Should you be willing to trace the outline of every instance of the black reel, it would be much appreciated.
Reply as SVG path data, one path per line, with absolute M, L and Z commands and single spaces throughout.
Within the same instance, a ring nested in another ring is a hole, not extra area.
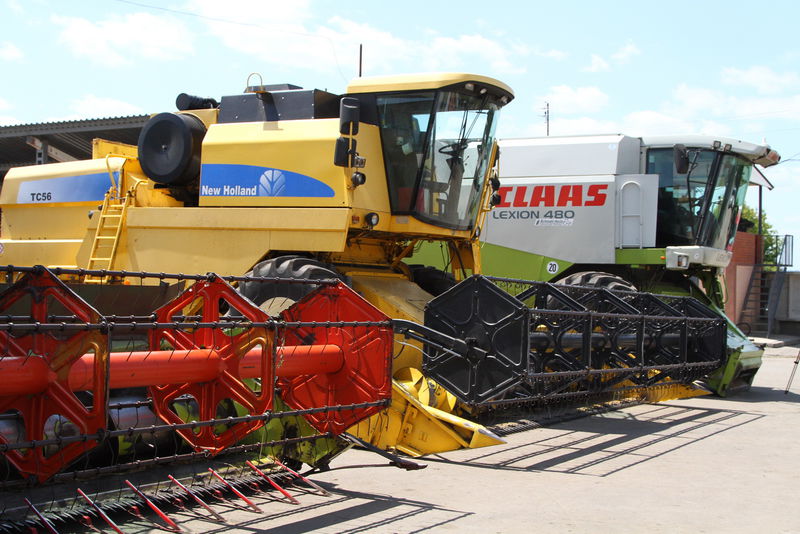
M 469 350 L 464 355 L 427 345 L 423 361 L 424 374 L 443 386 L 460 400 L 469 405 L 476 405 L 495 398 L 525 382 L 528 370 L 529 330 L 529 310 L 523 303 L 500 289 L 486 278 L 476 275 L 455 286 L 429 302 L 425 311 L 425 326 L 467 343 Z

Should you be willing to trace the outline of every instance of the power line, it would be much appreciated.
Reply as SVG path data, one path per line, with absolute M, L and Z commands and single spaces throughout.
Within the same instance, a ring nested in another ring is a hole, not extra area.
M 298 35 L 322 39 L 326 40 L 330 44 L 330 48 L 338 72 L 344 81 L 348 82 L 347 78 L 342 71 L 333 40 L 327 36 L 304 32 L 293 31 L 275 27 L 268 27 L 261 24 L 232 20 L 218 17 L 214 17 L 188 11 L 158 6 L 132 0 L 116 0 L 117 2 L 131 5 L 147 9 L 161 11 L 184 16 L 189 16 L 205 20 L 241 26 L 268 30 L 281 33 Z

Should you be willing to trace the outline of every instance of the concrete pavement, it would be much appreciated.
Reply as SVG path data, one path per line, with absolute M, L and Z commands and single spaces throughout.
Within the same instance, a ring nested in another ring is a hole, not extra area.
M 384 459 L 366 451 L 354 450 L 335 460 L 331 470 L 311 477 L 334 493 L 329 497 L 298 493 L 299 507 L 258 497 L 257 502 L 267 513 L 259 514 L 229 505 L 214 505 L 231 523 L 225 526 L 187 514 L 177 514 L 183 526 L 195 532 L 268 533 L 411 533 L 428 532 L 487 533 L 528 532 L 546 533 L 649 532 L 745 532 L 800 533 L 800 375 L 788 394 L 783 394 L 799 348 L 783 347 L 770 349 L 751 391 L 731 399 L 704 397 L 628 408 L 509 436 L 507 445 L 482 449 L 458 451 L 422 460 L 429 466 L 424 470 L 407 472 L 387 465 Z M 135 530 L 135 524 L 126 524 L 126 533 Z

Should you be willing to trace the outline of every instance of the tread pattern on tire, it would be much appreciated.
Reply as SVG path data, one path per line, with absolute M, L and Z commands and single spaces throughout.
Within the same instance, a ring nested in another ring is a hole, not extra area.
M 256 265 L 246 276 L 252 276 L 284 279 L 291 278 L 310 280 L 319 280 L 337 278 L 348 284 L 349 280 L 340 274 L 330 265 L 315 259 L 296 255 L 288 255 L 265 260 Z M 259 306 L 269 299 L 278 298 L 286 298 L 295 301 L 299 300 L 319 286 L 311 284 L 274 283 L 253 281 L 249 282 L 240 282 L 239 292 L 254 303 Z
M 631 283 L 616 275 L 610 273 L 598 271 L 583 271 L 574 273 L 555 282 L 558 285 L 566 285 L 608 289 L 614 291 L 630 291 L 635 292 L 639 290 Z
M 412 276 L 412 281 L 425 291 L 436 297 L 453 287 L 457 283 L 452 273 L 448 272 L 429 266 L 415 264 L 409 266 Z

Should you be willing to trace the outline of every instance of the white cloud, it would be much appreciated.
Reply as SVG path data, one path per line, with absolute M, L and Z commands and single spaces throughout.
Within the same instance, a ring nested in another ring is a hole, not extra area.
M 7 100 L 3 99 L 5 98 L 0 97 L 0 111 L 2 111 L 10 109 L 10 105 Z
M 548 93 L 537 100 L 550 102 L 550 107 L 552 112 L 562 115 L 571 115 L 579 113 L 593 113 L 599 111 L 607 105 L 609 99 L 607 95 L 598 88 L 594 86 L 572 88 L 566 85 L 552 86 Z
M 0 45 L 0 59 L 7 61 L 15 61 L 20 59 L 24 56 L 22 52 L 17 46 L 10 42 L 5 42 Z
M 318 72 L 340 72 L 345 79 L 356 72 L 359 45 L 363 43 L 363 64 L 365 76 L 406 71 L 475 69 L 475 63 L 487 65 L 482 70 L 492 70 L 504 73 L 525 71 L 525 63 L 520 60 L 534 52 L 519 42 L 503 42 L 478 34 L 442 35 L 432 29 L 418 29 L 413 38 L 402 37 L 370 24 L 335 16 L 320 24 L 313 21 L 311 4 L 306 0 L 271 5 L 269 11 L 253 0 L 234 0 L 226 5 L 226 13 L 248 13 L 248 20 L 238 20 L 234 16 L 219 18 L 218 2 L 210 0 L 200 0 L 187 7 L 206 19 L 210 33 L 220 39 L 223 45 L 243 54 L 256 57 L 264 63 L 296 68 L 300 66 Z M 558 51 L 547 51 L 552 56 L 558 55 Z
M 18 14 L 22 13 L 24 11 L 22 6 L 20 2 L 17 0 L 6 0 L 6 4 L 8 8 Z
M 62 116 L 50 117 L 43 119 L 43 122 L 53 122 L 99 118 L 116 117 L 141 114 L 145 112 L 142 109 L 135 105 L 117 99 L 105 97 L 101 97 L 91 94 L 87 94 L 79 99 L 71 101 L 69 107 L 70 113 Z
M 476 59 L 485 62 L 493 70 L 505 73 L 520 73 L 525 71 L 524 65 L 514 61 L 512 54 L 506 46 L 479 35 L 462 35 L 456 38 L 448 37 L 436 37 L 428 44 L 418 45 L 412 49 L 412 54 L 421 58 L 428 70 L 454 70 L 454 64 L 458 66 L 473 63 Z M 527 54 L 526 50 L 518 48 L 518 54 L 522 55 Z
M 567 58 L 569 54 L 567 52 L 555 49 L 544 50 L 537 48 L 532 52 L 537 56 L 552 59 L 559 61 L 563 60 Z
M 724 68 L 722 72 L 722 82 L 728 85 L 752 87 L 760 94 L 777 94 L 800 85 L 800 76 L 794 72 L 788 72 L 780 74 L 765 66 L 753 66 L 747 69 Z
M 55 15 L 51 16 L 51 21 L 62 28 L 59 37 L 60 41 L 64 43 L 77 55 L 107 66 L 123 66 L 130 63 L 131 58 L 140 57 L 152 61 L 175 60 L 192 53 L 192 41 L 190 32 L 180 21 L 170 17 L 158 16 L 147 13 L 133 13 L 122 16 L 117 16 L 96 22 L 81 18 Z
M 610 70 L 610 66 L 608 62 L 600 56 L 596 54 L 591 54 L 591 62 L 589 66 L 583 68 L 582 70 L 588 72 L 599 72 L 606 71 Z
M 132 115 L 145 113 L 142 109 L 132 104 L 112 98 L 103 97 L 99 97 L 92 94 L 88 94 L 82 98 L 71 103 L 71 108 L 79 115 L 86 117 L 107 117 Z
M 709 117 L 727 121 L 747 121 L 773 119 L 800 120 L 800 94 L 783 97 L 774 96 L 742 97 L 719 91 L 689 86 L 685 84 L 680 84 L 673 93 L 673 100 L 666 105 L 665 109 L 674 115 L 684 115 Z
M 641 52 L 636 45 L 631 42 L 628 43 L 622 47 L 610 57 L 616 62 L 622 64 L 626 63 L 634 56 L 641 54 Z
M 557 118 L 550 121 L 550 135 L 572 135 L 599 134 L 618 133 L 620 130 L 619 123 L 614 121 L 600 120 L 588 117 L 580 117 L 576 118 Z M 539 135 L 544 135 L 544 126 L 542 126 L 542 133 Z

